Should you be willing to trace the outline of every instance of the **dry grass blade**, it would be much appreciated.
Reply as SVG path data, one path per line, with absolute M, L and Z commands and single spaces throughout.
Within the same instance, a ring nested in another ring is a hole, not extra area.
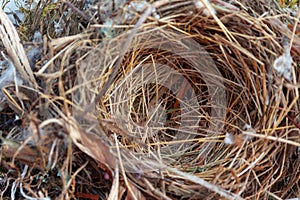
M 113 177 L 114 179 L 110 193 L 107 199 L 110 200 L 118 200 L 119 198 L 119 190 L 120 186 L 119 183 L 120 185 L 119 180 L 119 172 L 118 167 L 117 165 L 114 171 L 114 177 Z
M 36 88 L 37 88 L 37 83 L 34 77 L 33 72 L 30 66 L 29 62 L 22 44 L 21 45 L 20 39 L 17 32 L 15 27 L 13 25 L 8 17 L 1 8 L 0 11 L 0 37 L 5 47 L 8 54 L 12 60 L 15 65 L 17 69 L 21 74 L 23 78 Z

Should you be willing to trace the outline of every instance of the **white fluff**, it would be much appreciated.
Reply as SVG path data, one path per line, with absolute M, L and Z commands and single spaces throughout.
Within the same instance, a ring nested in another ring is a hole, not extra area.
M 245 141 L 253 139 L 253 136 L 252 136 L 246 133 L 255 134 L 256 134 L 256 132 L 251 126 L 251 125 L 246 124 L 244 127 L 245 130 L 243 132 L 242 130 L 243 140 L 245 140 Z
M 284 53 L 274 61 L 273 67 L 279 76 L 283 76 L 286 79 L 290 81 L 292 80 L 292 63 L 293 61 L 291 56 L 290 53 L 289 45 L 287 44 L 283 46 L 285 46 L 285 53 Z
M 128 10 L 133 11 L 139 12 L 143 12 L 149 5 L 150 7 L 150 4 L 148 2 L 144 1 L 131 1 L 128 7 Z M 156 19 L 160 19 L 160 15 L 157 12 L 155 8 L 153 8 L 152 13 L 152 14 Z M 127 12 L 125 18 L 128 20 L 132 19 L 134 16 L 129 12 Z
M 232 134 L 228 133 L 226 133 L 224 141 L 224 144 L 229 145 L 234 144 L 234 139 Z

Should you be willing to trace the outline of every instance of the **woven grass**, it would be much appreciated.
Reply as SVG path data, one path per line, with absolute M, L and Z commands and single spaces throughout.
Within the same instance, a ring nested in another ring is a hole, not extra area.
M 10 105 L 25 104 L 22 130 L 12 130 L 3 136 L 1 165 L 4 172 L 13 169 L 12 175 L 8 175 L 1 186 L 3 196 L 12 195 L 9 183 L 17 184 L 15 194 L 24 197 L 20 189 L 25 190 L 28 195 L 37 197 L 42 195 L 54 198 L 124 199 L 281 199 L 294 198 L 299 195 L 299 127 L 299 36 L 296 18 L 289 15 L 272 1 L 261 1 L 229 3 L 217 0 L 211 2 L 213 6 L 203 1 L 204 8 L 196 7 L 194 1 L 162 1 L 153 2 L 141 12 L 134 12 L 127 3 L 114 19 L 115 27 L 106 38 L 98 28 L 105 27 L 94 18 L 83 32 L 75 28 L 72 36 L 59 37 L 48 42 L 49 51 L 42 60 L 46 60 L 34 74 L 42 83 L 40 89 L 24 86 L 19 91 L 10 90 L 12 99 L 18 97 L 18 92 L 26 95 Z M 282 73 L 274 66 L 276 62 L 286 70 Z M 32 100 L 30 91 L 40 98 Z M 289 57 L 292 61 L 290 70 Z

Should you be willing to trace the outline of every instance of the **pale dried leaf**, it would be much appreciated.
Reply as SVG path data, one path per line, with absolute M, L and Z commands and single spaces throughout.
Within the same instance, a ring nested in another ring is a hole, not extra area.
M 0 8 L 0 37 L 5 47 L 7 52 L 12 60 L 16 68 L 21 74 L 24 79 L 30 83 L 37 87 L 37 84 L 34 77 L 33 72 L 30 66 L 29 62 L 22 44 L 21 45 L 20 39 L 16 30 L 14 26 L 4 11 Z
M 69 115 L 66 125 L 68 131 L 72 140 L 79 149 L 87 154 L 97 161 L 106 166 L 110 169 L 115 169 L 116 167 L 116 160 L 112 154 L 111 154 L 110 150 L 98 136 L 90 134 L 87 133 L 80 128 L 75 120 L 70 116 Z

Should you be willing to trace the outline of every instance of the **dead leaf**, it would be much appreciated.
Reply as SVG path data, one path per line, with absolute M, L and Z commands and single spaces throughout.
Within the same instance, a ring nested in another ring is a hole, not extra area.
M 20 39 L 16 30 L 16 29 L 6 14 L 1 8 L 0 11 L 0 37 L 7 52 L 9 56 L 13 62 L 16 68 L 21 74 L 23 78 L 37 88 L 37 83 L 34 77 L 33 72 L 30 66 L 29 62 L 22 44 L 21 45 Z
M 67 121 L 66 123 L 66 127 L 71 138 L 74 143 L 79 149 L 87 154 L 94 159 L 107 167 L 111 171 L 116 168 L 117 163 L 115 158 L 110 151 L 109 147 L 107 147 L 104 143 L 101 138 L 95 135 L 87 133 L 80 128 L 77 123 L 73 117 L 69 116 Z

